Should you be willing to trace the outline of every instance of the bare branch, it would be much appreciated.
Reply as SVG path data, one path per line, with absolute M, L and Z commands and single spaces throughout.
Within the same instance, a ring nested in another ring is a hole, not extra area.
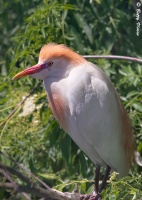
M 2 173 L 5 177 L 5 178 L 11 182 L 13 184 L 17 184 L 15 182 L 9 174 L 4 171 L 5 170 L 0 169 L 0 173 Z M 25 193 L 23 192 L 20 194 L 22 195 L 26 198 L 24 199 L 31 200 L 31 198 Z
M 33 181 L 32 183 L 31 180 L 24 175 L 22 173 L 15 169 L 11 167 L 4 165 L 1 163 L 0 164 L 0 168 L 7 171 L 12 174 L 15 175 L 23 181 L 27 183 L 29 185 L 33 185 Z
M 14 184 L 15 183 L 10 175 L 4 171 L 5 170 L 0 169 L 0 173 L 2 173 L 4 175 L 6 179 L 10 181 L 10 182 Z
M 39 178 L 26 169 L 23 165 L 18 163 L 13 159 L 9 156 L 8 156 L 1 151 L 0 150 L 0 154 L 4 155 L 3 156 L 7 158 L 15 164 L 20 168 L 23 170 L 36 180 L 40 182 L 45 188 L 49 189 L 50 187 Z
M 44 189 L 40 187 L 33 186 L 33 187 L 22 185 L 10 183 L 5 182 L 7 183 L 0 183 L 0 188 L 5 189 L 7 189 L 20 193 L 22 192 L 29 193 L 38 197 L 43 197 L 48 199 L 49 200 L 78 200 L 80 199 L 80 195 L 77 196 L 71 193 L 66 193 L 60 192 L 56 190 L 52 189 L 48 190 L 49 189 Z
M 71 193 L 64 193 L 54 189 L 51 189 L 51 188 L 47 186 L 46 189 L 36 186 L 30 179 L 17 170 L 11 167 L 4 165 L 1 162 L 0 165 L 0 172 L 4 174 L 5 176 L 11 183 L 0 183 L 0 188 L 7 189 L 14 191 L 18 193 L 22 193 L 25 194 L 25 198 L 27 198 L 27 200 L 31 200 L 29 199 L 26 193 L 28 193 L 34 195 L 38 197 L 43 197 L 48 199 L 49 200 L 79 200 L 80 198 L 80 194 L 76 195 Z M 27 184 L 25 185 L 21 185 L 12 180 L 12 179 L 9 174 L 5 172 L 5 171 L 9 172 L 11 175 L 15 175 L 19 178 Z M 15 163 L 19 165 L 17 166 L 22 166 L 15 162 L 12 158 L 9 159 Z M 1 154 L 4 155 L 6 155 L 5 154 L 0 151 Z M 39 181 L 37 177 L 35 178 Z M 9 158 L 8 156 L 5 157 Z M 26 168 L 21 167 L 24 169 Z M 26 169 L 25 171 L 27 171 Z
M 31 198 L 24 192 L 20 193 L 26 198 L 24 199 L 31 200 Z
M 42 184 L 40 185 L 43 185 L 46 189 L 50 189 L 50 187 L 38 177 L 36 176 L 25 168 L 22 164 L 19 164 L 19 167 L 29 174 L 29 175 L 39 182 Z
M 13 190 L 15 186 L 15 184 L 7 182 L 5 183 L 0 183 L 0 188 L 3 189 L 8 189 Z
M 89 58 L 102 59 L 112 59 L 121 60 L 125 60 L 129 61 L 134 62 L 142 63 L 142 59 L 137 58 L 133 57 L 123 56 L 109 55 L 83 55 L 83 57 L 89 59 Z

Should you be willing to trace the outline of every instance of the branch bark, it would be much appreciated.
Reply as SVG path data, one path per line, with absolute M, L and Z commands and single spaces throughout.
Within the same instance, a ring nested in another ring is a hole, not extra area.
M 0 173 L 2 173 L 5 177 L 5 178 L 11 182 L 13 184 L 15 184 L 15 182 L 9 174 L 4 171 L 5 170 L 0 169 Z M 26 200 L 31 200 L 31 198 L 25 193 L 23 192 L 20 194 L 24 196 Z
M 46 188 L 48 189 L 51 188 L 40 179 L 29 171 L 22 165 L 18 163 L 13 159 L 5 154 L 1 151 L 0 150 L 0 154 L 1 154 L 5 157 L 7 158 L 15 164 L 20 168 L 30 175 L 30 176 L 36 180 L 42 184 L 40 185 L 42 185 Z
M 27 177 L 20 172 L 14 168 L 4 165 L 1 163 L 0 164 L 0 168 L 4 170 L 9 172 L 10 174 L 15 175 L 23 181 L 27 183 L 27 185 L 30 185 L 34 183 Z
M 4 183 L 0 183 L 0 189 L 6 189 L 11 190 L 18 193 L 25 192 L 23 193 L 28 193 L 34 195 L 38 197 L 43 197 L 48 199 L 49 200 L 79 200 L 80 198 L 80 194 L 76 195 L 77 194 L 68 193 L 64 193 L 54 189 L 44 189 L 40 187 L 34 186 L 32 187 L 28 185 L 28 186 L 13 183 L 6 182 Z
M 134 62 L 142 63 L 142 59 L 137 58 L 133 57 L 124 56 L 110 55 L 83 55 L 83 57 L 87 59 L 91 58 L 100 59 L 109 59 L 124 60 Z

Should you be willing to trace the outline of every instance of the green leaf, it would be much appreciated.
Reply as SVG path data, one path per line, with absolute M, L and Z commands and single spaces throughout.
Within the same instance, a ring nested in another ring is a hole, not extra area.
M 61 182 L 63 182 L 60 177 L 55 175 L 56 174 L 46 174 L 38 173 L 38 175 L 44 178 L 51 180 L 57 180 Z
M 138 111 L 142 112 L 142 103 L 136 102 L 131 105 Z
M 80 165 L 83 176 L 86 177 L 87 167 L 87 162 L 85 156 L 83 152 L 82 151 L 79 155 L 80 161 Z
M 127 76 L 127 73 L 124 71 L 120 69 L 119 68 L 119 73 L 125 76 Z
M 128 93 L 126 97 L 129 98 L 133 96 L 135 96 L 139 94 L 139 92 L 137 91 L 132 91 Z
M 61 144 L 61 148 L 62 154 L 68 165 L 72 164 L 71 163 L 71 138 L 66 134 L 64 138 L 62 140 L 60 146 Z
M 88 38 L 91 44 L 93 43 L 92 31 L 88 24 L 87 25 L 86 19 L 84 19 L 83 15 L 82 15 L 78 13 L 74 13 L 75 18 L 77 21 L 80 27 L 85 31 L 86 35 Z
M 86 193 L 89 194 L 91 194 L 94 190 L 94 184 L 92 184 L 88 189 Z

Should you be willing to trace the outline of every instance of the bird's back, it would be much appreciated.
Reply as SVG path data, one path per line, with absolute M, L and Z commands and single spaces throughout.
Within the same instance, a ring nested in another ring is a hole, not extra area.
M 121 103 L 116 91 L 113 86 L 111 82 L 105 74 L 98 68 L 90 63 L 88 63 L 88 66 L 83 66 L 79 69 L 75 69 L 72 75 L 70 80 L 69 85 L 72 85 L 68 95 L 69 99 L 70 112 L 69 123 L 69 133 L 73 139 L 88 156 L 94 163 L 107 164 L 115 170 L 120 173 L 120 177 L 126 175 L 133 158 L 134 150 L 134 145 L 132 133 L 132 129 L 130 121 L 128 115 L 125 110 Z

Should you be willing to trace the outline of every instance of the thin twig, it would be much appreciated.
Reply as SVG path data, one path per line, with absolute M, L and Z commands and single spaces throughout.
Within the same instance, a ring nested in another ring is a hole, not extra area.
M 25 197 L 25 199 L 30 200 L 32 199 L 28 196 L 30 195 L 28 195 L 24 192 L 20 193 Z
M 33 182 L 28 178 L 20 172 L 14 168 L 4 165 L 1 163 L 0 164 L 0 168 L 7 171 L 12 174 L 15 175 L 23 181 L 27 183 L 27 185 L 33 185 Z
M 2 173 L 5 177 L 8 181 L 9 180 L 13 185 L 17 184 L 15 182 L 9 174 L 4 171 L 5 170 L 0 169 L 0 173 Z M 21 195 L 22 195 L 26 198 L 24 199 L 31 200 L 31 198 L 24 192 L 22 192 Z
M 10 182 L 14 184 L 15 183 L 10 175 L 7 173 L 2 169 L 0 169 L 0 173 L 2 173 L 4 175 L 6 179 L 10 181 Z
M 39 197 L 49 197 L 48 194 L 49 193 L 45 191 L 47 190 L 42 190 L 42 188 L 38 187 L 31 187 L 22 185 L 15 183 L 17 184 L 8 183 L 10 182 L 6 182 L 4 183 L 0 183 L 0 188 L 7 189 L 20 193 L 23 192 L 29 193 L 35 195 Z
M 109 55 L 83 55 L 83 57 L 88 59 L 88 58 L 103 59 L 110 59 L 125 60 L 135 62 L 142 63 L 142 59 L 137 58 L 133 57 L 123 56 Z
M 36 180 L 40 182 L 46 189 L 50 189 L 50 187 L 40 179 L 33 174 L 29 171 L 21 164 L 20 164 L 13 159 L 9 156 L 8 156 L 1 151 L 0 150 L 0 154 L 1 154 L 5 157 L 7 158 L 15 164 L 20 168 L 23 170 Z
M 19 164 L 19 167 L 29 174 L 29 175 L 42 184 L 46 189 L 50 189 L 50 187 L 44 182 L 39 178 L 26 169 L 22 164 Z
M 20 107 L 26 100 L 35 90 L 35 89 L 39 88 L 38 87 L 42 82 L 43 81 L 39 81 L 39 82 L 28 94 L 15 108 L 15 109 L 12 110 L 12 111 L 5 120 L 6 121 L 3 121 L 0 125 L 0 127 L 4 125 L 8 119 L 10 119 L 14 114 L 17 110 L 17 109 L 21 108 Z

